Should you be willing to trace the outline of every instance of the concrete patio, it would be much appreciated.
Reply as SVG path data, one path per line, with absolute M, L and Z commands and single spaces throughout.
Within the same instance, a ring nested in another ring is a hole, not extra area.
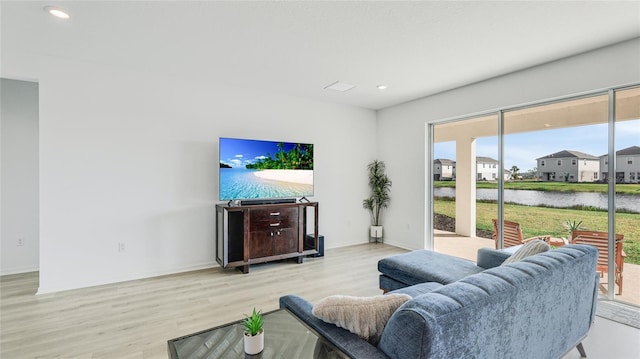
M 477 250 L 483 247 L 495 248 L 494 240 L 476 237 L 467 237 L 458 235 L 454 233 L 438 230 L 434 230 L 434 249 L 435 251 L 475 261 Z M 615 299 L 619 301 L 631 304 L 636 306 L 640 306 L 640 265 L 625 263 L 623 273 L 623 293 Z

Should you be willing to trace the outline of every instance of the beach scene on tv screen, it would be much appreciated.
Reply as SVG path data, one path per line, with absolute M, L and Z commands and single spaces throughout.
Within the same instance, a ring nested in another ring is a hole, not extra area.
M 264 198 L 285 198 L 313 196 L 313 145 L 309 144 L 253 140 L 220 138 L 220 200 Z

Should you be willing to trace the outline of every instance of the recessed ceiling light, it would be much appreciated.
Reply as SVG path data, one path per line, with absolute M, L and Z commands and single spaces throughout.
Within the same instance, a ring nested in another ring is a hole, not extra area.
M 338 81 L 337 81 L 323 88 L 326 90 L 332 90 L 341 92 L 345 92 L 355 87 L 355 85 L 353 85 L 345 83 Z
M 551 127 L 551 124 L 546 123 L 545 122 L 544 127 L 548 128 Z
M 68 13 L 61 9 L 56 7 L 50 6 L 45 6 L 43 9 L 51 15 L 61 19 L 68 19 L 71 17 Z
M 381 84 L 379 85 L 377 85 L 377 89 L 382 90 L 383 90 L 387 89 L 387 85 Z

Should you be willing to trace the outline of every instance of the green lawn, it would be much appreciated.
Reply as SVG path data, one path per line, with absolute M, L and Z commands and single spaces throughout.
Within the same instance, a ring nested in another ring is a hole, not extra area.
M 556 182 L 521 181 L 509 181 L 504 183 L 504 189 L 525 190 L 554 191 L 563 192 L 594 192 L 607 193 L 609 185 L 601 183 L 578 183 Z M 633 194 L 640 195 L 640 184 L 616 184 L 616 193 L 623 194 Z M 490 182 L 480 181 L 476 183 L 476 188 L 491 189 L 497 189 L 497 182 Z M 434 181 L 434 187 L 455 187 L 456 181 Z
M 541 235 L 548 235 L 569 238 L 569 233 L 563 228 L 563 223 L 568 220 L 577 221 L 583 221 L 582 226 L 586 229 L 597 231 L 607 231 L 608 225 L 608 215 L 606 211 L 598 211 L 539 207 L 509 204 L 504 204 L 504 218 L 521 224 L 525 238 Z M 625 262 L 629 263 L 640 264 L 640 214 L 622 213 L 616 213 L 616 232 L 625 236 L 623 248 L 627 256 Z M 492 219 L 497 217 L 497 203 L 476 202 L 477 228 L 493 231 Z M 455 218 L 455 202 L 450 200 L 435 199 L 434 204 L 434 212 L 446 215 Z

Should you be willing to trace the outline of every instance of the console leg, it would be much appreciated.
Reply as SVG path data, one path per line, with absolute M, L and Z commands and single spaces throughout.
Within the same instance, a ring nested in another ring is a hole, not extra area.
M 297 262 L 298 264 L 302 264 L 303 262 L 303 256 L 299 256 L 298 258 L 297 256 Z
M 244 274 L 250 273 L 249 272 L 249 265 L 245 265 L 243 266 L 235 267 L 238 269 Z

